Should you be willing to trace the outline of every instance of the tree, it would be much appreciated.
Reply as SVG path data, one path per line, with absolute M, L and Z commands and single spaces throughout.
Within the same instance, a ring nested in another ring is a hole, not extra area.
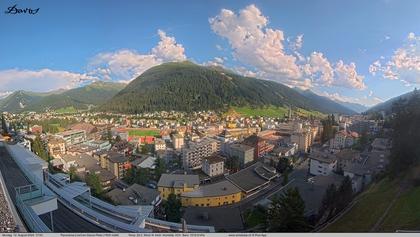
M 76 168 L 75 166 L 71 166 L 69 169 L 68 174 L 71 182 L 76 180 L 80 180 L 79 179 L 76 172 Z
M 321 142 L 324 143 L 328 141 L 332 138 L 333 138 L 336 132 L 336 130 L 334 126 L 337 125 L 335 121 L 334 115 L 333 115 L 326 117 L 328 118 L 321 121 L 323 128 L 323 130 L 321 136 Z
M 155 162 L 155 171 L 154 169 L 155 175 L 155 180 L 159 180 L 162 174 L 166 172 L 166 165 L 163 159 L 159 158 L 157 158 Z
M 48 162 L 50 161 L 50 158 L 39 135 L 39 133 L 35 138 L 32 144 L 32 151 L 37 155 L 44 160 Z
M 292 170 L 292 165 L 290 163 L 289 159 L 283 157 L 281 158 L 280 158 L 278 163 L 276 167 L 276 170 L 281 173 L 287 172 Z
M 149 182 L 150 178 L 150 173 L 149 169 L 145 168 L 138 168 L 132 167 L 126 171 L 123 179 L 126 183 L 130 185 L 136 183 L 141 185 L 145 185 Z
M 337 186 L 336 188 L 335 184 L 330 184 L 327 189 L 322 200 L 321 205 L 321 206 L 318 212 L 318 216 L 321 217 L 325 215 L 327 216 L 327 219 L 331 217 L 335 212 L 336 203 L 337 199 Z
M 92 194 L 97 197 L 101 196 L 103 192 L 103 188 L 98 175 L 94 173 L 90 173 L 86 175 L 86 183 L 90 186 L 92 190 Z
M 337 196 L 338 196 L 337 200 L 336 205 L 337 212 L 342 211 L 351 201 L 353 197 L 353 193 L 352 182 L 349 176 L 345 176 L 344 180 L 342 182 L 337 191 Z
M 166 220 L 168 221 L 175 222 L 180 222 L 181 216 L 182 216 L 181 209 L 181 202 L 177 196 L 175 194 L 171 193 L 172 194 L 169 194 L 168 198 L 164 203 L 164 208 L 166 216 Z
M 4 115 L 5 114 L 2 114 L 1 123 L 1 127 L 4 134 L 7 134 L 8 132 L 8 130 L 6 122 Z
M 283 194 L 280 197 L 276 196 L 272 202 L 270 207 L 267 212 L 267 223 L 268 231 L 273 232 L 304 232 L 310 230 L 310 226 L 304 216 L 305 204 L 301 197 L 297 188 L 290 188 Z
M 141 154 L 148 154 L 150 152 L 148 147 L 147 144 L 144 144 L 141 148 Z
M 395 177 L 406 173 L 406 170 L 420 163 L 420 147 L 417 142 L 420 141 L 420 122 L 420 94 L 416 89 L 408 100 L 400 100 L 394 103 L 392 110 L 393 114 L 393 118 L 391 122 L 391 127 L 393 128 L 392 139 L 392 145 L 390 159 L 389 170 L 392 176 Z

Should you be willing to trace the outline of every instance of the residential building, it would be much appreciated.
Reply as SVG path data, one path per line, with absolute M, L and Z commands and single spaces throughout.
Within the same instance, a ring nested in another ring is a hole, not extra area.
M 310 171 L 309 169 L 310 174 L 315 175 L 325 175 L 323 176 L 331 175 L 337 168 L 337 161 L 336 157 L 332 154 L 331 154 L 324 152 L 311 152 L 309 156 L 310 162 Z
M 85 142 L 86 140 L 86 132 L 83 130 L 69 130 L 59 133 L 57 133 L 56 136 L 64 140 L 66 146 L 71 145 L 79 144 Z
M 311 144 L 311 133 L 307 132 L 296 132 L 298 133 L 293 133 L 290 138 L 291 143 L 296 143 L 298 146 L 298 150 L 300 151 L 307 152 Z
M 170 174 L 162 174 L 160 178 L 157 187 L 158 185 L 158 190 L 162 199 L 165 200 L 168 198 L 169 194 L 173 193 L 174 194 L 179 196 L 183 193 L 190 192 L 196 190 L 199 186 L 199 177 L 198 175 L 194 175 Z
M 243 167 L 248 163 L 253 161 L 254 157 L 254 148 L 250 146 L 245 145 L 238 143 L 234 144 L 231 144 L 228 149 L 228 153 L 230 158 L 234 157 L 238 157 L 240 164 L 241 167 Z
M 298 150 L 298 145 L 295 143 L 290 143 L 292 144 L 288 144 L 280 146 L 279 146 L 273 149 L 274 150 L 270 153 L 272 154 L 279 157 L 289 157 L 295 155 Z
M 268 143 L 267 140 L 260 137 L 255 134 L 254 134 L 245 139 L 242 143 L 243 144 L 254 148 L 254 160 L 259 158 L 263 156 L 265 154 L 273 150 L 274 149 L 274 145 Z
M 166 149 L 166 142 L 162 139 L 157 138 L 156 140 L 155 138 L 155 151 L 164 150 Z
M 178 134 L 173 134 L 172 137 L 172 142 L 175 150 L 176 149 L 180 149 L 184 147 L 184 137 L 182 135 Z
M 36 133 L 41 134 L 43 131 L 43 127 L 39 125 L 33 125 L 30 129 L 31 133 L 36 134 Z
M 232 204 L 237 203 L 241 201 L 243 197 L 242 191 L 228 180 L 223 181 L 207 185 L 200 186 L 195 191 L 181 193 L 181 200 L 182 206 L 189 206 L 214 207 Z
M 127 188 L 119 189 L 121 188 L 116 188 L 108 192 L 106 195 L 113 201 L 119 205 L 147 205 L 158 206 L 161 202 L 161 198 L 158 190 L 143 186 L 135 183 Z
M 204 139 L 194 142 L 189 142 L 187 146 L 182 149 L 182 155 L 183 165 L 184 169 L 197 169 L 201 168 L 202 164 L 202 160 L 203 158 L 211 156 L 212 154 L 220 151 L 220 141 L 210 138 L 204 138 Z
M 91 140 L 84 143 L 86 144 L 93 147 L 96 147 L 98 151 L 107 151 L 111 149 L 111 145 L 109 141 L 101 140 Z
M 84 154 L 75 156 L 67 154 L 60 158 L 63 164 L 63 170 L 67 172 L 70 170 L 70 167 L 75 167 L 78 177 L 85 181 L 86 175 L 91 174 L 96 174 L 98 177 L 104 190 L 108 190 L 111 188 L 112 184 L 116 177 L 110 171 L 105 169 L 101 167 L 99 162 L 91 156 Z
M 344 130 L 343 130 L 336 133 L 334 138 L 330 140 L 330 148 L 333 149 L 339 149 L 348 148 L 352 146 L 358 138 L 358 134 L 355 132 L 351 132 L 351 133 Z
M 47 144 L 48 150 L 50 155 L 55 158 L 59 157 L 65 154 L 66 154 L 66 144 L 64 140 L 64 139 L 56 137 L 50 137 Z
M 100 157 L 100 161 L 101 167 L 109 171 L 119 179 L 121 179 L 124 175 L 125 170 L 129 169 L 131 166 L 128 160 L 125 156 L 120 153 L 111 151 L 110 151 L 98 156 Z
M 203 159 L 202 166 L 202 171 L 206 174 L 211 177 L 219 176 L 224 174 L 224 158 L 219 155 L 214 155 Z
M 71 130 L 81 130 L 85 131 L 86 134 L 90 134 L 98 131 L 98 130 L 94 125 L 87 123 L 78 123 L 76 124 L 75 124 L 71 126 L 70 127 Z

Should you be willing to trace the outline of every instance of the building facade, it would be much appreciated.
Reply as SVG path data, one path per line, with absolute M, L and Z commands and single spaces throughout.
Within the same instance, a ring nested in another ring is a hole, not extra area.
M 209 138 L 205 138 L 197 142 L 189 142 L 187 147 L 184 147 L 182 151 L 182 155 L 183 165 L 184 169 L 198 169 L 202 167 L 202 159 L 206 157 L 208 157 L 215 153 L 220 151 L 220 141 L 213 139 Z
M 208 157 L 203 159 L 202 166 L 202 171 L 206 174 L 211 177 L 219 176 L 224 174 L 224 158 L 218 155 L 213 155 L 215 156 Z

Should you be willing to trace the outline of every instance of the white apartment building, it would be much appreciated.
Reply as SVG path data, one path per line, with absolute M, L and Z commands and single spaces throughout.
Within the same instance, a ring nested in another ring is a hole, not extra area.
M 312 138 L 311 133 L 307 132 L 298 132 L 300 133 L 295 133 L 291 135 L 291 143 L 296 143 L 298 146 L 298 150 L 301 151 L 307 152 L 309 147 L 310 147 L 312 140 Z
M 198 169 L 202 167 L 202 159 L 206 157 L 208 157 L 215 153 L 220 151 L 220 148 L 221 144 L 218 140 L 210 138 L 204 138 L 204 139 L 194 142 L 189 142 L 187 147 L 184 147 L 182 151 L 183 156 L 182 154 L 183 165 L 184 169 Z
M 156 140 L 155 138 L 155 151 L 164 150 L 166 149 L 166 144 L 164 140 L 162 139 L 157 138 Z
M 347 132 L 344 130 L 340 131 L 335 135 L 335 137 L 330 140 L 330 148 L 333 149 L 341 149 L 350 147 L 354 144 L 358 137 L 358 134 L 354 132 L 352 133 Z
M 206 158 L 204 158 L 202 164 L 202 171 L 206 174 L 211 177 L 219 176 L 224 174 L 224 161 L 223 157 L 217 155 Z
M 330 175 L 336 170 L 337 166 L 337 160 L 333 155 L 321 153 L 322 154 L 311 154 L 309 158 L 310 158 L 310 174 L 315 175 L 322 175 L 326 176 Z
M 86 141 L 86 132 L 83 130 L 70 130 L 59 133 L 57 133 L 56 136 L 63 139 L 65 142 L 65 144 L 66 146 L 78 144 L 82 143 Z
M 173 136 L 172 134 L 172 142 L 175 150 L 176 149 L 180 149 L 184 147 L 184 137 L 182 135 L 178 134 L 174 134 Z

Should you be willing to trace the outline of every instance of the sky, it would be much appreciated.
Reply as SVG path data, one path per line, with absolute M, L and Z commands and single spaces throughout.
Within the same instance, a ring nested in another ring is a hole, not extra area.
M 303 0 L 227 1 L 180 1 L 124 1 L 110 0 L 106 1 L 82 0 L 65 1 L 47 0 L 27 0 L 23 1 L 1 0 L 0 6 L 0 98 L 18 90 L 27 90 L 39 92 L 74 88 L 96 80 L 110 80 L 128 83 L 149 68 L 165 62 L 188 60 L 203 65 L 218 65 L 232 70 L 240 74 L 279 82 L 291 87 L 311 90 L 318 94 L 337 100 L 358 103 L 370 106 L 412 90 L 420 85 L 420 0 L 385 0 L 357 1 L 321 0 L 307 1 Z M 15 4 L 18 9 L 39 9 L 36 14 L 6 14 Z

